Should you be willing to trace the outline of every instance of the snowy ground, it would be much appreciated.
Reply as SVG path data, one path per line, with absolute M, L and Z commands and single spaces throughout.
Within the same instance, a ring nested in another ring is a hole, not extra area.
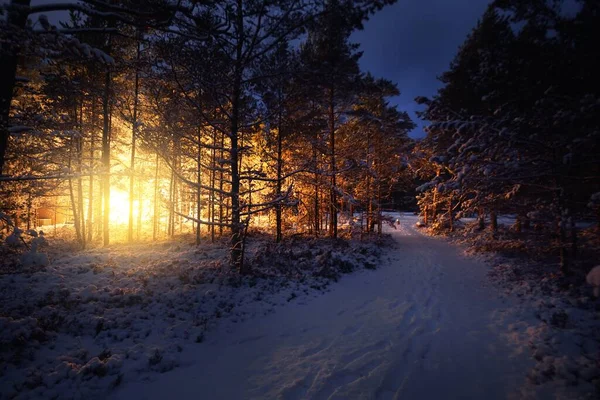
M 130 381 L 141 380 L 185 365 L 186 361 L 182 355 L 205 340 L 205 335 L 217 326 L 223 331 L 235 331 L 237 325 L 253 316 L 266 314 L 283 305 L 323 293 L 341 274 L 362 268 L 373 268 L 378 263 L 383 249 L 373 242 L 318 240 L 303 238 L 289 239 L 282 245 L 272 244 L 272 238 L 259 236 L 253 239 L 246 260 L 256 275 L 251 277 L 241 277 L 227 267 L 227 243 L 205 243 L 199 247 L 178 241 L 132 245 L 117 245 L 79 252 L 55 241 L 47 250 L 51 263 L 46 267 L 22 265 L 8 247 L 4 247 L 0 267 L 0 399 L 104 398 L 116 387 Z
M 217 399 L 346 399 L 515 398 L 544 398 L 548 396 L 525 376 L 535 364 L 530 345 L 510 338 L 528 336 L 527 329 L 538 321 L 530 310 L 507 297 L 501 298 L 495 288 L 488 287 L 486 275 L 489 268 L 481 262 L 463 255 L 461 250 L 439 239 L 424 236 L 412 228 L 417 218 L 404 213 L 400 230 L 387 229 L 398 242 L 398 247 L 389 253 L 389 259 L 375 271 L 364 271 L 344 277 L 329 293 L 307 301 L 294 302 L 270 315 L 249 320 L 230 331 L 220 328 L 208 335 L 206 342 L 184 354 L 184 364 L 190 365 L 144 381 L 131 382 L 118 389 L 116 399 L 140 398 Z M 589 382 L 575 390 L 556 394 L 558 398 L 593 398 L 593 386 Z
M 45 272 L 0 276 L 0 297 L 4 318 L 0 318 L 0 398 L 92 398 L 139 399 L 395 399 L 463 398 L 467 399 L 541 398 L 596 398 L 600 371 L 590 355 L 599 349 L 590 332 L 597 328 L 598 316 L 593 311 L 567 308 L 564 303 L 524 287 L 504 293 L 491 281 L 508 283 L 510 268 L 506 265 L 500 279 L 488 279 L 489 265 L 442 239 L 429 237 L 414 228 L 417 216 L 399 213 L 400 229 L 385 228 L 397 243 L 382 254 L 379 247 L 338 244 L 322 251 L 300 242 L 290 248 L 273 246 L 262 247 L 250 259 L 268 279 L 242 279 L 223 273 L 218 260 L 224 260 L 223 247 L 207 245 L 201 248 L 167 243 L 150 248 L 146 246 L 100 249 L 58 258 Z M 356 271 L 331 284 L 338 276 L 334 268 Z M 553 315 L 559 309 L 570 315 L 566 321 Z M 369 266 L 376 262 L 377 270 L 361 270 L 357 265 Z M 284 269 L 294 276 L 279 276 Z

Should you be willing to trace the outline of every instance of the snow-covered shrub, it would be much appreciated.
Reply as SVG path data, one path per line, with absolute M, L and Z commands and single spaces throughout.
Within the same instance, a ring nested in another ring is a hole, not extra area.
M 42 231 L 38 235 L 36 231 L 28 231 L 28 234 L 34 238 L 30 241 L 30 246 L 28 250 L 22 254 L 21 259 L 22 266 L 26 268 L 45 267 L 49 265 L 49 260 L 47 255 L 38 251 L 39 248 L 42 247 L 47 246 L 47 242 Z
M 43 231 L 38 231 L 31 229 L 25 231 L 16 226 L 11 225 L 12 221 L 3 213 L 0 217 L 12 230 L 0 245 L 0 253 L 4 253 L 8 259 L 4 266 L 17 264 L 26 269 L 32 269 L 49 266 L 49 260 L 46 254 L 40 252 L 40 249 L 48 246 L 48 242 L 45 237 Z
M 595 266 L 587 275 L 586 278 L 586 282 L 594 287 L 594 296 L 599 298 L 600 294 L 600 265 L 597 265 L 599 266 Z
M 16 227 L 14 227 L 12 233 L 6 237 L 4 244 L 12 248 L 16 248 L 21 247 L 25 245 L 25 242 L 23 236 L 23 232 L 20 228 Z

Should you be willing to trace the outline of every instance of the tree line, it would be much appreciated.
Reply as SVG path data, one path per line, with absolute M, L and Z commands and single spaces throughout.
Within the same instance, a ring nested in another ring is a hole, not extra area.
M 83 247 L 94 241 L 110 244 L 111 187 L 118 183 L 129 195 L 127 240 L 139 237 L 142 211 L 134 221 L 134 199 L 138 208 L 152 200 L 145 211 L 152 223 L 152 238 L 158 237 L 162 215 L 167 214 L 166 235 L 175 236 L 185 220 L 193 223 L 197 242 L 223 235 L 230 237 L 231 265 L 244 274 L 243 253 L 246 235 L 254 216 L 270 214 L 275 241 L 282 240 L 287 225 L 294 224 L 300 232 L 337 237 L 342 214 L 351 225 L 355 209 L 365 212 L 366 222 L 360 219 L 363 231 L 381 230 L 381 205 L 399 184 L 408 181 L 406 152 L 411 143 L 407 134 L 414 126 L 408 115 L 389 104 L 389 98 L 400 94 L 395 84 L 359 70 L 360 51 L 349 37 L 372 14 L 393 1 L 384 0 L 340 1 L 254 0 L 150 2 L 85 0 L 77 3 L 32 6 L 26 0 L 13 0 L 3 8 L 1 63 L 3 80 L 0 92 L 0 174 L 3 212 L 24 218 L 31 224 L 33 203 L 57 194 L 69 197 L 77 240 Z M 69 18 L 54 27 L 43 11 L 68 10 Z
M 600 223 L 600 82 L 597 77 L 599 62 L 596 38 L 600 36 L 600 3 L 591 0 L 542 2 L 532 1 L 496 0 L 492 3 L 459 50 L 449 69 L 440 78 L 444 85 L 432 99 L 423 97 L 416 99 L 426 107 L 421 116 L 431 122 L 426 137 L 415 149 L 414 169 L 421 180 L 419 203 L 424 222 L 439 229 L 453 229 L 454 220 L 463 216 L 478 215 L 480 229 L 484 229 L 488 220 L 491 232 L 497 232 L 499 213 L 516 215 L 515 232 L 536 228 L 551 236 L 560 253 L 561 270 L 565 272 L 577 253 L 577 220 L 597 218 Z

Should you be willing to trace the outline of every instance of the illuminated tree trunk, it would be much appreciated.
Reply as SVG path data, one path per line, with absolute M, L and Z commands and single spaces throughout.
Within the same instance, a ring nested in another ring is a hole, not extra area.
M 94 183 L 95 161 L 95 131 L 94 127 L 95 117 L 95 97 L 92 96 L 91 110 L 90 149 L 90 154 L 89 169 L 90 173 L 89 180 L 88 203 L 87 222 L 87 241 L 90 242 L 92 241 L 92 226 L 94 218 L 93 219 L 94 206 Z
M 315 171 L 314 174 L 314 224 L 315 236 L 318 237 L 319 235 L 321 226 L 320 222 L 321 214 L 320 216 L 319 197 L 320 196 L 319 189 L 319 183 L 318 162 L 317 147 L 318 137 L 318 133 L 315 133 L 315 143 L 313 146 L 313 167 Z
M 77 185 L 79 217 L 79 223 L 81 230 L 81 245 L 84 250 L 86 246 L 86 229 L 83 196 L 82 168 L 83 160 L 83 96 L 81 96 L 79 115 L 79 128 L 80 134 L 77 138 L 76 142 L 77 162 Z
M 454 230 L 453 210 L 453 208 L 452 197 L 450 197 L 448 201 L 448 206 L 449 222 L 449 226 L 450 232 L 453 232 Z
M 367 133 L 367 150 L 366 154 L 367 170 L 367 174 L 366 178 L 367 182 L 366 188 L 367 208 L 367 222 L 366 226 L 368 232 L 372 232 L 374 227 L 373 224 L 373 203 L 372 184 L 371 167 L 372 169 L 371 154 L 371 136 L 369 130 Z
M 482 230 L 485 228 L 485 213 L 482 207 L 480 207 L 478 211 L 478 227 L 481 231 Z
M 77 205 L 76 200 L 74 194 L 73 183 L 70 177 L 68 181 L 69 191 L 69 195 L 70 199 L 74 225 L 76 233 L 76 239 L 81 246 L 82 242 L 81 231 L 79 223 L 79 214 L 77 211 Z
M 224 182 L 224 178 L 223 165 L 222 163 L 219 169 L 219 229 L 219 236 L 222 237 L 223 235 L 223 227 L 222 223 L 224 222 L 224 203 L 225 203 L 223 194 Z M 220 153 L 219 158 L 223 161 L 224 154 L 223 150 L 224 144 L 224 135 L 221 135 L 220 148 Z M 236 169 L 238 164 L 236 159 Z
M 157 151 L 156 155 L 155 166 L 154 193 L 153 206 L 153 241 L 157 240 L 157 234 L 159 227 L 159 219 L 158 198 L 158 192 L 159 184 L 158 180 L 159 176 L 159 164 L 160 160 L 159 158 L 159 154 Z
M 198 142 L 197 165 L 197 185 L 198 183 L 196 203 L 197 209 L 196 214 L 197 214 L 196 237 L 196 245 L 199 245 L 201 241 L 201 213 L 202 209 L 201 198 L 201 186 L 202 182 L 201 175 L 202 146 L 202 131 L 200 127 L 198 129 L 198 137 L 197 135 Z
M 281 110 L 278 114 L 278 125 L 277 148 L 277 172 L 276 193 L 278 198 L 281 197 L 282 191 L 282 166 L 283 162 L 282 155 L 282 121 Z M 276 205 L 276 242 L 280 242 L 282 239 L 282 205 L 280 201 Z
M 497 218 L 497 214 L 495 206 L 493 205 L 491 210 L 490 213 L 490 228 L 493 233 L 496 233 L 497 231 L 498 225 Z
M 110 98 L 111 80 L 111 72 L 107 69 L 105 76 L 105 80 L 103 100 L 103 123 L 102 146 L 102 154 L 101 158 L 103 171 L 102 178 L 103 204 L 103 242 L 104 246 L 109 245 L 110 241 L 109 235 L 110 201 L 110 140 L 110 130 L 111 126 L 110 119 L 110 106 L 109 102 Z
M 26 205 L 27 203 L 26 219 L 27 217 L 27 230 L 30 230 L 31 228 L 31 219 L 32 201 L 32 197 L 31 190 L 28 194 L 27 200 Z
M 373 232 L 374 230 L 374 214 L 373 203 L 373 199 L 371 194 L 369 194 L 368 206 L 367 215 L 367 231 L 369 232 Z
M 377 231 L 378 235 L 382 235 L 382 220 L 381 199 L 381 185 L 380 181 L 378 181 L 377 188 Z
M 128 233 L 128 242 L 133 242 L 133 224 L 134 218 L 133 214 L 134 200 L 134 181 L 135 161 L 137 130 L 138 106 L 139 80 L 139 71 L 138 66 L 140 58 L 140 40 L 137 41 L 135 74 L 134 91 L 133 118 L 132 121 L 132 141 L 131 148 L 130 171 L 129 204 Z
M 240 223 L 240 180 L 238 166 L 238 144 L 240 105 L 242 91 L 243 55 L 244 31 L 243 8 L 243 0 L 237 0 L 237 16 L 236 20 L 237 30 L 240 36 L 237 41 L 236 46 L 236 54 L 234 72 L 234 76 L 232 99 L 230 141 L 231 195 L 231 265 L 241 273 L 246 273 L 247 269 L 242 262 L 243 257 L 242 250 L 242 231 L 243 227 Z
M 336 169 L 335 146 L 335 121 L 334 106 L 335 108 L 334 99 L 334 90 L 332 86 L 329 92 L 329 123 L 330 145 L 330 165 L 331 178 L 330 201 L 330 217 L 329 232 L 331 237 L 337 238 L 337 203 L 336 180 L 336 176 L 337 172 Z
M 173 169 L 171 172 L 169 190 L 169 211 L 167 229 L 167 236 L 172 237 L 174 233 L 174 218 L 175 186 L 175 173 Z
M 211 236 L 211 243 L 214 243 L 215 239 L 215 198 L 216 172 L 216 151 L 215 147 L 216 143 L 216 132 L 214 129 L 212 139 L 213 148 L 211 152 L 211 158 L 210 185 L 211 189 L 210 194 L 210 218 L 211 224 L 210 228 Z
M 71 208 L 73 216 L 73 220 L 76 233 L 76 239 L 79 244 L 82 245 L 82 239 L 79 214 L 77 204 L 74 193 L 73 184 L 73 179 L 69 176 L 68 182 L 70 202 L 71 202 Z M 68 168 L 70 175 L 72 172 L 72 164 L 73 150 L 75 138 L 71 138 L 69 149 Z
M 182 220 L 180 215 L 182 206 L 181 201 L 182 197 L 181 193 L 182 189 L 182 186 L 177 175 L 174 175 L 174 187 L 173 218 L 173 237 L 177 231 L 182 232 Z M 179 136 L 176 136 L 175 145 L 175 160 L 174 164 L 177 171 L 181 171 L 181 144 Z M 179 226 L 178 231 L 176 228 Z

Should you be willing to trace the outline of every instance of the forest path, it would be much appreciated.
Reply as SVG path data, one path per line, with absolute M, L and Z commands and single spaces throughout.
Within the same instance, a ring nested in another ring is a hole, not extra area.
M 389 259 L 375 271 L 364 271 L 346 276 L 327 293 L 316 298 L 290 303 L 271 314 L 251 319 L 237 326 L 233 333 L 211 335 L 207 341 L 184 355 L 192 364 L 161 375 L 153 382 L 130 382 L 114 394 L 121 399 L 360 399 L 425 399 L 442 398 L 465 399 L 501 399 L 509 397 L 523 382 L 529 362 L 524 354 L 512 354 L 504 337 L 510 313 L 506 312 L 509 308 L 488 285 L 485 274 L 488 268 L 481 262 L 463 256 L 460 249 L 441 240 L 425 236 L 413 228 L 417 217 L 400 213 L 401 225 L 398 230 L 387 228 L 397 241 L 397 246 L 389 251 Z

